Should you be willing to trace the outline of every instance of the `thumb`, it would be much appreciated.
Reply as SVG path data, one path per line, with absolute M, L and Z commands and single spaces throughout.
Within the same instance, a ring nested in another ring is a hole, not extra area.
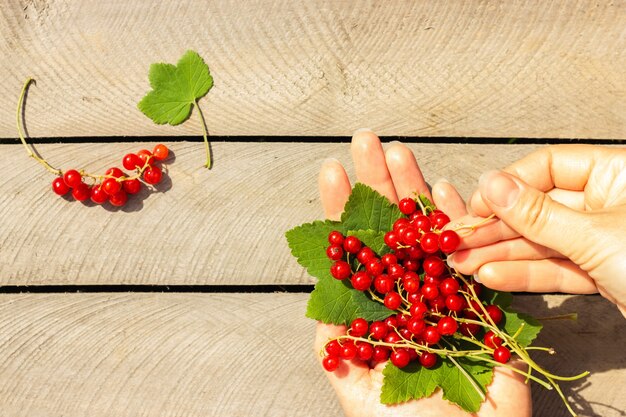
M 532 187 L 513 175 L 499 171 L 490 171 L 483 174 L 479 181 L 479 189 L 483 200 L 498 218 L 521 235 L 534 242 L 557 251 L 571 259 L 577 258 L 576 253 L 576 242 L 582 242 L 589 243 L 589 233 L 588 217 L 583 213 L 569 208 L 553 200 L 545 193 Z

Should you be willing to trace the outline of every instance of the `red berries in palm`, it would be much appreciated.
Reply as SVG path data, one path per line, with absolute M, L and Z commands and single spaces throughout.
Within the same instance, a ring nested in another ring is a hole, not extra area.
M 372 283 L 372 279 L 371 275 L 364 271 L 359 271 L 352 276 L 351 281 L 353 288 L 359 291 L 365 291 L 369 289 Z
M 457 249 L 460 244 L 460 238 L 456 232 L 452 230 L 444 230 L 439 237 L 439 247 L 443 253 L 449 254 L 453 252 Z
M 445 214 L 441 212 L 434 214 L 431 219 L 432 227 L 441 230 L 444 226 L 450 222 L 450 218 Z
M 160 168 L 155 166 L 151 166 L 146 169 L 143 174 L 143 178 L 145 182 L 152 185 L 156 185 L 157 184 L 161 181 L 162 177 L 162 172 Z
M 484 344 L 488 347 L 494 349 L 501 346 L 503 342 L 501 338 L 496 335 L 493 331 L 490 330 L 485 333 L 483 340 L 484 340 Z
M 125 169 L 132 171 L 138 168 L 141 168 L 143 164 L 141 160 L 137 155 L 133 153 L 129 153 L 124 156 L 122 163 Z
M 447 336 L 452 335 L 457 331 L 458 327 L 457 321 L 453 317 L 445 316 L 440 319 L 437 325 L 437 329 L 441 335 Z
M 358 342 L 356 343 L 357 353 L 357 358 L 363 361 L 366 361 L 371 360 L 374 354 L 374 347 L 370 344 L 366 342 Z
M 53 180 L 52 184 L 52 188 L 54 193 L 61 196 L 67 194 L 68 191 L 69 193 L 70 188 L 65 182 L 63 178 L 61 177 L 57 177 Z
M 350 329 L 350 334 L 353 336 L 357 337 L 361 337 L 367 334 L 369 328 L 369 324 L 368 323 L 365 319 L 361 318 L 357 318 L 351 322 Z
M 328 355 L 338 357 L 340 354 L 341 346 L 337 340 L 330 340 L 325 346 L 325 350 Z
M 89 186 L 86 184 L 81 182 L 76 186 L 75 186 L 72 191 L 72 195 L 76 201 L 84 201 L 90 198 L 91 194 L 91 190 Z
M 410 356 L 409 352 L 405 349 L 397 349 L 391 353 L 390 358 L 392 364 L 399 368 L 404 368 L 409 364 L 410 360 Z
M 341 259 L 343 256 L 344 252 L 342 247 L 338 245 L 332 245 L 327 248 L 326 253 L 327 257 L 332 260 L 336 261 Z
M 362 243 L 361 242 L 357 237 L 353 236 L 346 236 L 343 242 L 343 247 L 346 252 L 353 254 L 357 254 L 361 248 L 362 247 Z
M 503 364 L 508 362 L 511 356 L 510 352 L 507 348 L 503 346 L 499 346 L 494 350 L 493 354 L 494 360 L 498 362 Z
M 73 188 L 77 186 L 82 183 L 82 178 L 81 174 L 77 171 L 72 169 L 73 170 L 69 170 L 64 173 L 63 178 L 65 183 L 68 187 Z
M 387 308 L 391 310 L 395 310 L 399 308 L 402 302 L 402 299 L 400 295 L 396 292 L 391 292 L 387 293 L 384 299 L 384 304 Z
M 326 371 L 331 372 L 335 371 L 338 367 L 339 366 L 340 360 L 337 356 L 333 356 L 329 355 L 330 356 L 325 356 L 322 361 L 323 366 Z
M 434 366 L 436 364 L 437 360 L 437 355 L 433 353 L 429 352 L 422 352 L 418 359 L 420 364 L 424 367 L 426 368 L 430 368 Z
M 413 199 L 409 198 L 403 198 L 399 203 L 399 208 L 402 213 L 406 215 L 409 215 L 413 213 L 416 209 L 416 203 Z
M 390 350 L 388 347 L 384 346 L 375 346 L 374 348 L 374 352 L 372 357 L 372 361 L 377 362 L 383 362 L 387 360 L 389 358 Z
M 154 157 L 157 161 L 161 161 L 166 160 L 169 154 L 169 150 L 166 145 L 161 144 L 157 144 L 154 148 L 152 153 Z
M 420 241 L 420 246 L 423 251 L 429 254 L 432 254 L 438 251 L 439 248 L 438 243 L 439 236 L 436 233 L 430 232 L 423 234 Z
M 501 322 L 503 317 L 503 313 L 501 309 L 498 306 L 494 305 L 489 305 L 485 307 L 487 313 L 491 319 L 496 325 L 500 323 Z
M 412 221 L 412 223 L 415 228 L 424 232 L 429 232 L 431 229 L 431 223 L 427 216 L 421 215 L 416 216 Z
M 340 350 L 340 356 L 341 358 L 349 360 L 355 358 L 357 351 L 356 345 L 351 341 L 347 341 L 349 342 L 344 342 Z
M 351 270 L 350 266 L 347 262 L 339 260 L 335 262 L 331 267 L 330 271 L 332 276 L 338 280 L 342 280 L 349 277 L 351 274 Z
M 344 240 L 344 237 L 342 233 L 338 231 L 331 231 L 328 236 L 328 240 L 331 245 L 342 245 Z
M 102 183 L 101 187 L 103 191 L 107 193 L 109 195 L 113 195 L 117 193 L 122 189 L 122 183 L 113 178 L 106 178 Z

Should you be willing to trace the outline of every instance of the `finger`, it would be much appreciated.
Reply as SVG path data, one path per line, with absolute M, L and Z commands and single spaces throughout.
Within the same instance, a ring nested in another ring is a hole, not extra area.
M 351 146 L 357 179 L 361 182 L 371 187 L 386 197 L 392 202 L 398 204 L 398 199 L 394 186 L 386 164 L 385 155 L 379 139 L 375 134 L 369 131 L 357 131 L 353 137 Z
M 339 220 L 343 211 L 345 204 L 350 196 L 351 188 L 349 180 L 344 168 L 337 160 L 331 159 L 327 159 L 322 165 L 319 176 L 318 181 L 320 196 L 326 218 L 332 220 Z
M 582 211 L 586 210 L 585 203 L 585 196 L 584 192 L 566 190 L 555 188 L 547 192 L 547 193 L 553 200 L 562 204 L 572 209 Z M 486 217 L 492 214 L 491 210 L 482 199 L 479 192 L 477 191 L 471 196 L 470 203 L 473 213 L 479 216 Z
M 471 215 L 467 215 L 456 219 L 446 228 L 456 230 L 461 238 L 461 242 L 459 246 L 458 250 L 480 247 L 492 244 L 501 241 L 519 237 L 520 235 L 500 220 L 496 218 L 488 220 L 484 218 Z M 469 226 L 478 225 L 470 229 Z
M 546 259 L 533 261 L 507 261 L 487 263 L 480 268 L 477 273 L 479 281 L 490 288 L 503 291 L 553 292 L 559 292 L 577 294 L 590 294 L 599 292 L 592 278 L 575 264 L 567 259 Z
M 432 192 L 433 201 L 436 207 L 438 208 L 448 215 L 452 221 L 467 215 L 465 203 L 460 195 L 454 186 L 444 179 L 440 179 L 433 185 Z
M 532 404 L 530 384 L 525 383 L 525 376 L 510 369 L 499 366 L 494 367 L 494 374 L 492 383 L 488 387 L 488 395 L 486 400 L 482 405 L 478 413 L 478 417 L 500 417 L 504 416 L 529 417 L 532 415 Z M 516 368 L 525 372 L 528 367 L 523 361 L 513 361 L 509 364 Z
M 431 195 L 422 173 L 419 167 L 414 154 L 409 148 L 399 142 L 395 142 L 386 150 L 385 155 L 386 162 L 398 199 L 412 196 L 414 192 L 425 195 L 431 200 Z
M 354 385 L 365 376 L 369 374 L 370 369 L 368 365 L 363 362 L 355 360 L 351 361 L 342 360 L 338 368 L 332 372 L 325 372 L 334 388 L 339 391 L 349 389 L 354 389 Z M 320 363 L 320 366 L 324 356 L 322 353 L 326 343 L 330 340 L 346 334 L 346 327 L 326 324 L 318 322 L 316 329 L 316 335 L 314 345 L 314 352 Z
M 552 258 L 564 258 L 562 255 L 555 251 L 522 238 L 517 238 L 498 242 L 493 244 L 473 249 L 457 251 L 448 257 L 447 263 L 463 274 L 470 275 L 477 271 L 482 265 L 493 262 L 504 261 L 531 260 L 538 260 Z

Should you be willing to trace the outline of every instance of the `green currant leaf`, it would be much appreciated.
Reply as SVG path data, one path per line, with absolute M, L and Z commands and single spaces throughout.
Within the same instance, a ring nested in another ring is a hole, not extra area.
M 213 80 L 208 67 L 197 53 L 193 51 L 187 51 L 180 59 L 176 65 L 161 63 L 152 64 L 149 71 L 149 78 L 152 89 L 137 105 L 140 110 L 157 124 L 164 124 L 177 125 L 183 122 L 190 116 L 192 108 L 198 99 L 206 95 L 213 85 Z
M 511 305 L 513 298 L 512 294 L 509 292 L 497 291 L 483 286 L 482 291 L 480 298 L 485 301 L 489 304 L 494 304 L 502 308 L 507 308 Z
M 329 245 L 328 236 L 331 231 L 336 230 L 343 233 L 343 226 L 338 222 L 328 220 L 326 221 L 316 221 L 312 223 L 307 223 L 296 227 L 286 232 L 286 237 L 293 256 L 297 258 L 299 264 L 306 268 L 308 273 L 312 276 L 321 279 L 325 278 L 334 280 L 330 273 L 330 268 L 333 262 L 326 256 L 326 249 Z
M 340 281 L 333 278 L 319 280 L 308 301 L 306 316 L 316 320 L 337 325 L 348 324 L 353 320 L 359 317 L 363 318 L 368 321 L 381 320 L 393 314 L 393 311 L 388 309 L 383 305 L 371 299 L 364 293 L 353 289 L 347 280 Z
M 391 249 L 385 244 L 384 240 L 385 232 L 376 232 L 372 230 L 358 230 L 356 231 L 348 231 L 347 235 L 353 235 L 360 239 L 363 243 L 374 251 L 377 255 L 381 257 L 386 254 L 391 252 Z
M 522 329 L 516 338 L 519 344 L 524 347 L 529 346 L 539 333 L 543 327 L 541 323 L 536 319 L 527 314 L 516 312 L 510 309 L 503 308 L 504 318 L 504 323 L 503 327 L 507 334 L 514 335 L 523 324 Z
M 429 198 L 422 194 L 419 194 L 418 198 L 426 210 L 427 214 L 435 210 L 437 208 L 436 207 L 433 202 L 431 202 Z
M 385 404 L 395 404 L 411 400 L 429 397 L 439 386 L 443 391 L 443 397 L 469 412 L 477 412 L 483 400 L 472 384 L 456 365 L 449 360 L 440 358 L 438 363 L 435 367 L 428 369 L 423 367 L 416 363 L 409 364 L 406 368 L 400 369 L 389 363 L 383 370 L 384 379 L 381 394 L 381 402 Z M 484 393 L 492 378 L 492 367 L 488 364 L 482 363 L 464 358 L 456 358 L 457 361 Z
M 390 202 L 389 200 L 368 186 L 358 182 L 354 187 L 348 201 L 345 206 L 341 219 L 344 226 L 345 230 L 371 230 L 375 232 L 386 232 L 391 230 L 395 221 L 399 218 L 403 216 L 398 207 Z

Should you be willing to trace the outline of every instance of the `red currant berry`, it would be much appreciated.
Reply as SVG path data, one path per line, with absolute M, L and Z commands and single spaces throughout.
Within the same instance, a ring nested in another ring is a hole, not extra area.
M 362 264 L 365 264 L 376 257 L 376 256 L 372 249 L 368 247 L 364 247 L 358 252 L 357 256 L 357 260 Z
M 126 192 L 122 190 L 121 190 L 115 194 L 111 195 L 110 196 L 109 201 L 113 206 L 120 207 L 125 205 L 127 201 L 128 197 Z
M 419 362 L 423 367 L 428 368 L 432 368 L 437 362 L 437 355 L 433 353 L 429 352 L 422 352 L 420 356 L 419 357 Z
M 392 332 L 388 332 L 388 333 L 383 340 L 385 343 L 392 344 L 398 343 L 402 340 L 399 334 L 394 331 Z
M 421 264 L 418 260 L 410 259 L 405 259 L 402 264 L 405 269 L 406 270 L 415 272 L 416 271 L 420 268 Z
M 392 279 L 396 280 L 403 276 L 405 272 L 404 268 L 400 265 L 398 264 L 393 264 L 387 267 L 387 273 Z
M 328 258 L 334 261 L 340 260 L 343 256 L 344 252 L 342 247 L 338 245 L 330 245 L 326 250 L 326 254 Z
M 398 315 L 394 315 L 387 317 L 384 321 L 384 323 L 390 328 L 397 328 L 398 326 L 398 322 L 396 316 Z
M 101 186 L 97 185 L 91 188 L 91 201 L 95 203 L 96 204 L 104 204 L 109 199 L 109 195 L 103 190 Z
M 331 231 L 328 236 L 328 240 L 331 245 L 341 245 L 343 244 L 344 238 L 343 234 L 338 231 Z
M 445 316 L 440 319 L 437 325 L 437 329 L 440 334 L 446 336 L 453 335 L 457 331 L 458 327 L 458 323 L 454 318 L 449 316 Z
M 157 144 L 154 148 L 153 150 L 153 154 L 154 158 L 158 161 L 161 161 L 166 160 L 169 154 L 169 150 L 166 145 L 161 144 Z
M 411 215 L 416 210 L 417 206 L 415 200 L 412 199 L 407 197 L 400 200 L 399 204 L 399 208 L 402 213 L 406 215 Z
M 375 346 L 374 348 L 374 352 L 372 357 L 372 361 L 375 362 L 383 362 L 387 360 L 388 360 L 390 352 L 389 348 L 385 346 Z
M 325 350 L 328 355 L 337 357 L 340 355 L 341 347 L 341 346 L 337 340 L 330 340 L 325 346 Z
M 156 166 L 151 166 L 146 169 L 143 173 L 143 178 L 145 182 L 152 185 L 156 185 L 157 184 L 161 181 L 162 177 L 162 172 L 160 168 Z
M 366 270 L 371 274 L 374 276 L 378 276 L 382 274 L 384 271 L 384 267 L 380 259 L 376 258 L 374 258 L 367 262 L 366 266 Z
M 399 313 L 396 316 L 396 321 L 398 326 L 401 327 L 406 326 L 411 317 L 411 316 L 405 314 Z
M 340 362 L 340 359 L 336 356 L 332 356 L 328 355 L 330 356 L 325 356 L 322 361 L 323 366 L 326 371 L 331 372 L 335 371 L 338 367 Z
M 394 280 L 387 276 L 383 274 L 384 275 L 377 276 L 374 281 L 374 287 L 378 293 L 382 294 L 386 294 L 394 289 Z
M 429 300 L 430 311 L 433 312 L 443 312 L 446 308 L 445 299 L 443 296 L 439 295 L 438 296 L 431 300 Z
M 430 256 L 426 257 L 423 263 L 424 272 L 428 275 L 434 277 L 439 277 L 444 273 L 446 269 L 445 264 L 443 260 L 436 256 Z
M 449 310 L 455 312 L 459 312 L 463 309 L 465 305 L 465 301 L 462 297 L 457 294 L 451 294 L 445 297 L 445 305 L 448 309 Z
M 430 232 L 431 228 L 431 223 L 429 219 L 425 215 L 421 214 L 417 216 L 412 220 L 412 223 L 415 228 L 424 232 Z
M 400 295 L 396 292 L 391 292 L 387 293 L 384 299 L 384 304 L 387 308 L 391 310 L 395 310 L 399 308 L 402 302 L 402 299 Z
M 367 272 L 363 271 L 359 271 L 352 276 L 351 281 L 353 288 L 359 291 L 365 291 L 370 288 L 372 281 L 372 277 Z
M 385 267 L 387 267 L 391 265 L 399 263 L 397 257 L 393 254 L 389 253 L 382 256 L 381 261 Z
M 439 248 L 443 253 L 448 254 L 453 252 L 457 249 L 460 244 L 460 238 L 456 232 L 452 230 L 445 230 L 440 234 L 439 241 Z
M 423 251 L 429 254 L 432 254 L 438 251 L 438 238 L 439 238 L 437 234 L 432 232 L 428 232 L 423 235 L 420 241 L 420 246 Z
M 405 248 L 402 248 L 394 250 L 394 254 L 398 260 L 399 262 L 407 259 L 408 257 L 407 249 Z
M 404 368 L 409 364 L 410 360 L 410 356 L 408 350 L 401 348 L 403 349 L 397 349 L 393 352 L 392 352 L 390 356 L 390 360 L 392 364 L 399 368 Z
M 494 333 L 494 332 L 490 330 L 485 333 L 484 338 L 484 344 L 488 347 L 494 349 L 501 346 L 503 342 L 503 340 Z
M 341 347 L 340 354 L 341 359 L 345 359 L 349 360 L 355 358 L 357 353 L 357 349 L 355 344 L 351 341 L 345 341 Z
M 123 190 L 128 194 L 137 194 L 141 189 L 141 182 L 137 179 L 127 179 L 129 180 L 124 180 L 122 183 Z
M 397 232 L 399 229 L 403 228 L 408 227 L 410 223 L 409 220 L 403 217 L 401 217 L 394 222 L 393 228 L 392 230 Z
M 427 311 L 427 307 L 425 303 L 420 301 L 413 303 L 410 308 L 410 313 L 412 317 L 417 318 L 424 318 L 425 315 Z
M 407 278 L 403 280 L 403 286 L 406 292 L 410 294 L 419 292 L 419 279 Z
M 472 289 L 476 296 L 480 296 L 480 295 L 482 291 L 482 285 L 478 283 L 474 282 L 471 282 L 469 286 L 464 284 L 463 289 L 470 294 L 472 294 Z
M 124 176 L 124 172 L 120 170 L 120 169 L 116 167 L 111 167 L 113 168 L 109 168 L 105 173 L 105 177 L 106 176 L 117 178 Z
M 351 274 L 351 269 L 349 264 L 344 261 L 341 260 L 334 262 L 330 269 L 331 275 L 338 280 L 342 280 L 349 277 Z
M 432 223 L 432 227 L 441 230 L 444 226 L 450 222 L 450 219 L 446 214 L 442 213 L 437 213 L 432 217 L 431 221 Z
M 357 237 L 353 236 L 348 236 L 344 238 L 343 246 L 345 251 L 352 254 L 356 254 L 361 250 L 362 244 L 362 243 Z
M 65 183 L 68 187 L 73 188 L 77 186 L 82 183 L 82 178 L 81 174 L 77 171 L 72 169 L 65 172 L 64 176 L 63 174 L 63 179 Z
M 502 321 L 503 317 L 503 313 L 501 309 L 498 306 L 494 305 L 489 305 L 485 307 L 487 313 L 496 325 L 497 325 Z
M 470 323 L 461 323 L 460 328 L 460 333 L 468 337 L 474 336 L 480 331 L 480 327 L 478 324 Z
M 152 154 L 149 150 L 143 149 L 136 153 L 141 162 L 141 167 L 143 167 L 147 164 L 150 165 L 154 162 L 154 158 Z
M 449 277 L 443 280 L 439 286 L 439 290 L 441 294 L 446 296 L 450 295 L 455 294 L 457 293 L 460 287 L 459 283 L 455 278 Z
M 422 300 L 422 296 L 419 292 L 419 291 L 415 293 L 411 293 L 407 294 L 407 300 L 409 303 L 411 305 Z
M 358 342 L 356 343 L 357 351 L 357 358 L 361 360 L 362 361 L 366 361 L 371 360 L 374 354 L 374 349 L 372 345 L 366 342 Z
M 419 335 L 423 333 L 426 327 L 426 325 L 423 319 L 412 317 L 408 322 L 406 328 L 414 335 Z
M 383 322 L 381 321 L 375 321 L 370 324 L 369 330 L 371 337 L 378 340 L 382 340 L 387 334 L 388 330 L 388 326 Z
M 409 259 L 413 260 L 417 260 L 423 258 L 424 254 L 424 253 L 420 248 L 416 246 L 411 246 L 413 247 L 406 248 L 407 256 L 408 254 Z
M 68 193 L 70 189 L 71 188 L 67 185 L 62 177 L 58 177 L 53 180 L 52 185 L 53 192 L 58 195 L 62 196 Z
M 425 342 L 429 344 L 437 344 L 440 340 L 441 336 L 436 327 L 432 326 L 427 326 L 423 332 L 423 337 Z
M 419 232 L 415 229 L 411 227 L 407 227 L 407 228 L 402 229 L 402 233 L 400 235 L 402 243 L 409 246 L 413 246 L 417 245 L 420 236 Z
M 410 340 L 412 340 L 414 336 L 406 327 L 400 327 L 402 328 L 398 328 L 398 332 L 399 332 L 403 339 Z
M 384 239 L 385 244 L 390 248 L 395 250 L 398 249 L 398 245 L 400 240 L 398 235 L 396 232 L 390 231 L 385 234 Z M 396 256 L 398 255 L 396 252 Z
M 72 195 L 76 201 L 84 201 L 90 198 L 91 194 L 91 190 L 89 186 L 86 184 L 81 182 L 81 183 L 74 187 L 72 191 Z
M 436 298 L 439 294 L 438 290 L 437 285 L 430 283 L 428 283 L 423 285 L 420 291 L 424 298 L 424 299 L 428 300 L 432 300 Z
M 124 156 L 122 163 L 123 167 L 128 170 L 131 171 L 142 167 L 142 161 L 137 155 L 133 153 L 129 153 Z
M 510 352 L 507 348 L 503 346 L 499 346 L 494 350 L 493 354 L 494 360 L 498 362 L 503 364 L 508 362 L 511 356 Z
M 107 193 L 109 195 L 113 195 L 120 191 L 122 188 L 122 183 L 113 178 L 106 178 L 102 183 L 101 187 L 103 191 Z
M 350 334 L 353 336 L 357 337 L 361 337 L 367 334 L 369 328 L 369 324 L 368 323 L 365 319 L 361 318 L 357 318 L 351 322 L 350 329 Z

